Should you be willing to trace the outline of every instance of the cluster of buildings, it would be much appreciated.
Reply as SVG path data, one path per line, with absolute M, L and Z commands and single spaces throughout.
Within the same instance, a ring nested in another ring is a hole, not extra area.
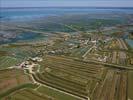
M 38 65 L 37 62 L 41 62 L 43 59 L 39 57 L 33 57 L 35 58 L 30 58 L 27 60 L 16 66 L 11 67 L 14 68 L 21 69 L 28 70 L 29 73 L 34 73 L 33 69 Z

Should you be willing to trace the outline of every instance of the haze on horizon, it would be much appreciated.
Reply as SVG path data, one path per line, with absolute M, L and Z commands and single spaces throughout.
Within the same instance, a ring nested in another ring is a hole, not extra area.
M 1 0 L 0 2 L 0 6 L 3 7 L 133 7 L 133 0 Z

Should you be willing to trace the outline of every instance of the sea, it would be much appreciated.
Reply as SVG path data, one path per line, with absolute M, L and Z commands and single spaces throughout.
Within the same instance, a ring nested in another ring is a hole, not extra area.
M 53 16 L 59 16 L 69 14 L 119 14 L 117 13 L 124 14 L 133 14 L 133 8 L 107 8 L 91 7 L 35 7 L 31 8 L 0 8 L 0 21 L 18 21 L 31 20 L 44 17 Z

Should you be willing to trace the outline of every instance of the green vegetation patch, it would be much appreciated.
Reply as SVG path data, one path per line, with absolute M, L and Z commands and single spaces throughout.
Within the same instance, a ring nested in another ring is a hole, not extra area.
M 78 99 L 69 95 L 63 93 L 49 88 L 44 86 L 42 86 L 37 90 L 41 93 L 44 93 L 54 98 L 56 99 L 54 100 L 81 100 L 79 99 Z
M 37 87 L 37 85 L 36 84 L 26 83 L 28 84 L 23 84 L 10 89 L 7 91 L 0 94 L 0 99 L 1 99 L 9 95 L 14 92 L 24 88 L 32 88 L 33 89 Z
M 128 74 L 128 96 L 129 100 L 133 100 L 133 71 L 130 71 Z
M 0 69 L 10 67 L 15 65 L 21 62 L 21 60 L 14 57 L 6 56 L 0 56 Z

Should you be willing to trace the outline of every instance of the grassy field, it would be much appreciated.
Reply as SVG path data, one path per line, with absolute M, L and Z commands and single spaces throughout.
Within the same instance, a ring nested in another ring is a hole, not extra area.
M 69 95 L 63 93 L 49 88 L 44 86 L 40 86 L 42 87 L 38 88 L 38 90 L 36 90 L 43 94 L 46 94 L 52 97 L 56 100 L 80 100 L 80 99 L 73 97 Z
M 10 98 L 11 94 L 16 93 L 16 92 L 26 88 L 29 89 L 33 89 L 37 88 L 38 85 L 30 83 L 25 83 L 27 84 L 23 84 L 10 89 L 6 91 L 1 94 L 0 95 L 0 99 L 5 99 L 8 100 L 6 99 Z
M 89 97 L 93 100 L 126 100 L 128 95 L 126 93 L 127 89 L 128 90 L 127 86 L 128 86 L 127 82 L 128 80 L 127 75 L 127 71 L 117 70 L 119 69 L 106 68 L 103 66 L 85 62 L 83 61 L 79 61 L 71 57 L 59 56 L 46 56 L 46 58 L 44 58 L 44 61 L 40 63 L 40 64 L 42 68 L 42 73 L 38 73 L 35 75 L 34 76 L 37 81 L 48 86 L 67 92 L 80 97 L 83 98 L 87 99 L 87 97 Z M 42 88 L 38 89 L 43 92 Z M 110 90 L 111 92 L 108 91 Z
M 6 100 L 55 100 L 49 96 L 47 96 L 47 95 L 43 93 L 43 95 L 38 92 L 33 90 L 34 89 L 22 89 L 20 90 L 5 98 L 3 99 Z
M 8 67 L 15 66 L 15 65 L 20 63 L 22 60 L 14 57 L 8 56 L 1 56 L 0 59 L 0 69 L 3 69 Z
M 128 74 L 128 96 L 129 100 L 133 100 L 133 71 L 130 71 Z
M 83 98 L 87 98 L 93 91 L 97 83 L 98 82 L 102 80 L 103 80 L 106 69 L 104 69 L 102 65 L 97 65 L 99 66 L 92 64 L 86 63 L 74 60 L 75 59 L 70 59 L 70 57 L 63 57 L 55 56 L 57 57 L 51 56 L 46 56 L 48 57 L 44 58 L 44 61 L 40 63 L 40 64 L 42 68 L 42 73 L 38 73 L 34 76 L 36 80 L 42 83 L 60 90 L 66 91 L 67 92 L 78 96 Z

